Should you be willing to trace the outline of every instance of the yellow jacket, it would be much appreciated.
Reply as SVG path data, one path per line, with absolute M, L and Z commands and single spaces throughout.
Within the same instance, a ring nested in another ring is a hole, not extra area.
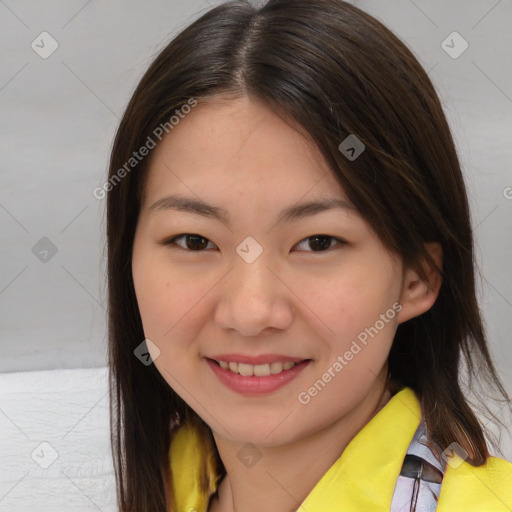
M 420 403 L 414 392 L 406 387 L 394 395 L 390 400 L 360 431 L 350 442 L 340 457 L 328 470 L 299 507 L 297 512 L 389 512 L 396 483 L 402 467 L 402 463 L 412 438 L 420 422 Z M 459 459 L 458 464 L 449 464 L 445 471 L 436 512 L 512 512 L 512 464 L 504 459 L 489 457 L 484 465 L 475 467 Z M 169 452 L 170 478 L 168 485 L 173 496 L 167 512 L 187 512 L 191 510 L 206 512 L 211 494 L 215 492 L 219 480 L 211 455 L 205 458 L 204 453 L 208 451 L 195 431 L 191 427 L 181 426 L 173 438 Z M 200 474 L 206 474 L 211 488 L 208 492 L 201 491 L 199 486 Z

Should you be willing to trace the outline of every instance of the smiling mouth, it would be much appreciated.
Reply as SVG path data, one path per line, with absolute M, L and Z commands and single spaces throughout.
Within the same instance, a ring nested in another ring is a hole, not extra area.
M 220 360 L 220 361 L 210 359 L 224 369 L 236 374 L 246 377 L 256 376 L 257 377 L 262 377 L 279 374 L 287 371 L 304 361 L 296 362 L 289 361 L 283 362 L 276 362 L 254 365 L 230 361 L 230 362 Z

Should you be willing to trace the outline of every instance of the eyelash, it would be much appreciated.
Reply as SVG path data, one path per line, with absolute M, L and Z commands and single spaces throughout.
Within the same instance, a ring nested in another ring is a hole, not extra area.
M 188 236 L 194 236 L 212 243 L 209 239 L 198 234 L 192 233 L 184 233 L 163 241 L 161 245 L 168 246 L 175 246 L 188 252 L 205 252 L 205 249 L 195 250 L 189 249 L 181 246 L 176 243 L 177 240 L 182 239 Z M 305 238 L 299 241 L 296 245 L 298 245 L 310 239 L 317 237 L 324 237 L 338 242 L 338 245 L 342 246 L 347 244 L 347 242 L 341 238 L 330 235 L 322 234 L 316 234 Z M 304 252 L 319 253 L 323 253 L 327 252 L 333 248 L 331 245 L 328 249 L 320 251 L 306 251 Z

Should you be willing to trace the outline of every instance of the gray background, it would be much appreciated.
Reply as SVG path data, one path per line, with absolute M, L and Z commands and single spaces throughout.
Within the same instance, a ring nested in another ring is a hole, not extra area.
M 0 208 L 1 233 L 0 300 L 1 321 L 0 372 L 99 367 L 106 366 L 105 223 L 105 200 L 94 199 L 93 190 L 104 182 L 113 135 L 127 102 L 147 66 L 172 35 L 217 2 L 197 0 L 183 1 L 48 1 L 0 0 L 1 69 L 0 74 L 1 141 Z M 479 293 L 493 355 L 509 390 L 512 390 L 512 346 L 509 339 L 512 328 L 512 221 L 511 128 L 512 100 L 510 19 L 512 15 L 511 0 L 389 0 L 366 0 L 355 3 L 387 24 L 411 47 L 435 83 L 442 100 L 457 143 L 469 189 L 481 280 Z M 45 30 L 58 42 L 58 50 L 43 60 L 30 45 Z M 455 30 L 468 42 L 469 48 L 456 59 L 447 54 L 441 43 Z

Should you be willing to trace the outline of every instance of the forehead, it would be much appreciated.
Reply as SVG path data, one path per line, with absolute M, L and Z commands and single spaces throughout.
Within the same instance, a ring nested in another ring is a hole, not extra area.
M 215 99 L 200 103 L 181 119 L 154 149 L 149 163 L 145 194 L 147 201 L 154 199 L 164 188 L 168 191 L 194 193 L 203 196 L 205 192 L 224 194 L 238 194 L 245 197 L 262 195 L 268 199 L 288 197 L 298 200 L 307 195 L 345 197 L 342 189 L 321 153 L 311 139 L 299 128 L 293 125 L 261 102 L 242 97 L 235 99 Z

